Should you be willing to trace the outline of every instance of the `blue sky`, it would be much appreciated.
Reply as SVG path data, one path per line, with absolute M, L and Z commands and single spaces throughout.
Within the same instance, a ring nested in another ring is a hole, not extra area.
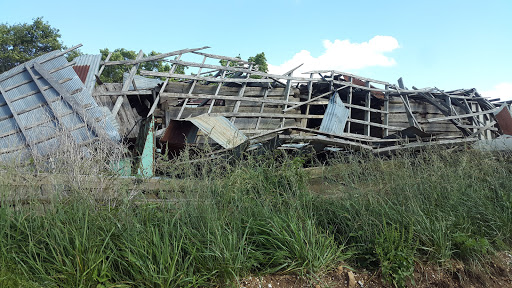
M 123 48 L 134 50 L 166 52 L 187 48 L 210 46 L 205 52 L 230 56 L 240 55 L 244 59 L 264 51 L 273 72 L 281 72 L 302 61 L 308 69 L 335 69 L 393 83 L 402 76 L 406 86 L 435 87 L 446 90 L 475 87 L 486 96 L 512 99 L 512 0 L 475 1 L 471 0 L 417 1 L 309 1 L 305 0 L 243 1 L 103 1 L 91 0 L 78 3 L 71 1 L 14 1 L 0 0 L 0 22 L 11 24 L 29 22 L 40 15 L 54 27 L 59 29 L 64 43 L 69 46 L 82 42 L 84 53 L 98 53 L 100 48 Z

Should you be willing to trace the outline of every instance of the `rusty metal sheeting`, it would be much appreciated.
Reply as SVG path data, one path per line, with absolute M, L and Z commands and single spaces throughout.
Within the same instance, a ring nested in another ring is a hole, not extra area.
M 345 106 L 339 97 L 337 92 L 335 92 L 330 99 L 319 129 L 320 131 L 333 134 L 342 135 L 344 131 L 347 120 L 349 116 L 350 110 L 345 107 Z
M 92 94 L 95 87 L 96 81 L 95 74 L 97 74 L 100 66 L 101 56 L 100 54 L 98 55 L 81 55 L 72 60 L 76 62 L 73 68 L 77 74 L 84 84 L 86 92 L 90 95 Z
M 502 132 L 507 135 L 512 135 L 512 117 L 509 109 L 507 104 L 503 104 L 498 111 L 494 112 L 495 117 Z

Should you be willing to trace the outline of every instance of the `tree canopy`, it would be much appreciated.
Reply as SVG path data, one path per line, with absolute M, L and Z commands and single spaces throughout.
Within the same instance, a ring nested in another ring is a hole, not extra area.
M 258 70 L 262 72 L 268 72 L 268 66 L 266 57 L 264 52 L 261 52 L 252 57 L 249 57 L 248 60 L 249 62 L 253 62 L 258 66 Z
M 31 59 L 54 50 L 58 50 L 66 48 L 60 40 L 61 36 L 58 29 L 51 27 L 48 23 L 43 21 L 42 17 L 33 19 L 33 23 L 29 24 L 28 23 L 11 25 L 5 24 L 0 24 L 0 73 L 8 70 Z

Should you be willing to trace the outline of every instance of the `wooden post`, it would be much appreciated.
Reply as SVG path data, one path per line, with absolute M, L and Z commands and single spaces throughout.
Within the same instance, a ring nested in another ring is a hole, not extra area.
M 128 91 L 133 78 L 139 66 L 139 63 L 138 63 L 131 67 L 131 69 L 129 75 L 124 84 L 123 83 L 122 91 Z M 112 115 L 113 113 L 114 117 L 116 116 L 121 106 L 126 95 L 122 95 L 118 97 L 112 110 Z M 141 59 L 143 55 L 143 51 L 141 49 L 138 54 L 136 60 L 137 60 Z
M 370 136 L 370 132 L 371 128 L 369 124 L 371 121 L 371 115 L 369 110 L 365 110 L 364 112 L 365 116 L 364 119 L 367 123 L 364 127 L 364 135 L 369 136 Z M 365 105 L 366 108 L 370 108 L 371 104 L 371 92 L 368 90 L 366 94 Z M 366 87 L 370 88 L 370 83 L 368 80 L 366 83 Z
M 385 85 L 385 90 L 386 90 L 384 98 L 384 110 L 385 112 L 383 118 L 384 125 L 389 125 L 389 95 L 388 91 L 389 87 L 388 85 Z M 383 136 L 385 137 L 389 135 L 389 130 L 386 126 L 384 129 L 383 127 Z
M 347 101 L 349 105 L 348 107 L 349 111 L 349 119 L 346 124 L 347 129 L 346 127 L 348 133 L 351 133 L 351 128 L 352 110 L 352 103 L 353 91 L 353 87 L 351 86 L 349 88 L 348 101 Z M 351 85 L 353 82 L 353 79 L 350 75 L 349 77 L 349 81 Z
M 218 85 L 215 94 L 216 97 L 220 91 L 221 88 L 224 82 L 222 80 Z M 214 99 L 210 104 L 208 111 L 208 114 L 210 114 L 213 109 L 215 103 Z M 222 79 L 224 79 L 226 74 L 226 71 L 228 70 L 222 70 L 220 77 Z M 230 67 L 229 66 L 231 62 L 230 60 L 227 60 L 226 65 L 226 67 Z
M 308 101 L 311 100 L 312 94 L 312 81 L 309 81 L 308 84 Z M 302 119 L 301 122 L 302 122 L 301 125 L 303 128 L 307 128 L 307 124 L 308 120 L 306 119 Z M 306 115 L 309 115 L 310 105 L 311 104 L 307 104 L 306 107 Z M 314 73 L 310 73 L 310 78 L 313 78 Z
M 239 91 L 238 96 L 239 97 L 243 97 L 245 91 L 246 85 L 247 87 L 247 82 L 246 82 L 242 84 L 242 86 Z M 239 109 L 241 102 L 240 100 L 237 100 L 235 103 L 233 111 L 233 113 L 237 113 Z M 249 78 L 251 73 L 247 72 L 245 78 L 247 79 Z M 232 123 L 234 123 L 236 119 L 236 117 L 232 117 L 231 120 Z M 250 71 L 253 66 L 253 63 L 249 64 L 249 69 Z

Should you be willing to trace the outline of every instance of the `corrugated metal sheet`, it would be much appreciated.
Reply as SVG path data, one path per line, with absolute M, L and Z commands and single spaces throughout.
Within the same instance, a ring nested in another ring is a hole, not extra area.
M 90 94 L 93 93 L 96 82 L 95 75 L 98 73 L 102 55 L 82 55 L 75 58 L 74 60 L 76 63 L 73 67 L 84 84 L 85 86 L 85 91 Z
M 231 122 L 223 116 L 211 116 L 207 114 L 202 114 L 202 115 L 182 120 L 175 120 L 171 121 L 165 132 L 164 136 L 161 138 L 161 142 L 166 142 L 172 145 L 170 148 L 176 148 L 180 149 L 184 147 L 185 143 L 193 143 L 196 137 L 197 129 L 198 128 L 222 147 L 227 149 L 236 147 L 247 141 L 248 138 Z M 185 124 L 180 124 L 180 122 L 191 122 L 195 127 Z
M 143 118 L 135 111 L 137 110 L 131 107 L 129 101 L 124 100 L 122 104 L 120 109 L 116 116 L 111 118 L 114 120 L 113 123 L 119 123 L 114 125 L 118 128 L 119 134 L 127 138 L 136 138 L 140 127 L 140 120 Z M 98 104 L 111 111 L 116 101 L 118 96 L 94 96 L 94 98 Z M 96 87 L 95 90 L 97 92 L 118 91 L 122 90 L 122 83 L 106 83 Z
M 23 64 L 1 74 L 0 79 L 0 86 L 4 92 L 0 94 L 0 160 L 9 160 L 28 157 L 33 153 L 45 156 L 58 148 L 65 139 L 67 133 L 61 133 L 63 129 L 71 135 L 75 143 L 79 144 L 99 136 L 85 125 L 85 121 L 71 108 L 70 104 L 62 99 L 56 89 L 33 68 L 30 69 L 42 87 L 46 87 L 45 92 L 51 104 L 49 105 L 40 90 Z M 88 118 L 94 120 L 99 129 L 98 133 L 107 135 L 112 139 L 117 141 L 120 139 L 118 131 L 110 122 L 104 120 L 109 116 L 97 104 L 92 97 L 92 91 L 88 91 L 72 67 L 66 66 L 68 62 L 64 56 L 60 56 L 45 62 L 43 62 L 60 52 L 55 51 L 30 60 L 27 64 L 41 63 L 43 69 L 47 71 L 58 69 L 50 75 L 61 83 L 63 89 L 75 99 Z M 19 123 L 14 119 L 12 110 L 18 115 Z M 25 131 L 24 136 L 18 127 L 24 127 Z M 11 106 L 7 105 L 5 99 L 10 100 Z M 58 122 L 59 117 L 63 123 Z
M 507 135 L 512 135 L 512 117 L 509 109 L 507 104 L 503 104 L 498 111 L 494 112 L 495 117 L 499 125 L 502 132 Z
M 164 82 L 162 80 L 149 78 L 137 75 L 136 76 L 135 74 L 133 79 L 137 88 L 137 90 L 140 90 L 151 89 Z M 125 82 L 129 75 L 129 73 L 124 73 L 123 76 L 123 83 Z M 133 84 L 131 82 L 129 89 L 130 90 L 134 90 Z
M 330 99 L 326 110 L 323 118 L 321 124 L 319 131 L 333 134 L 342 135 L 348 118 L 350 110 L 346 108 L 344 104 L 336 92 L 335 92 Z
M 83 65 L 77 66 L 76 64 L 73 68 L 82 82 L 85 84 L 87 75 L 89 71 L 90 66 L 88 65 Z
M 223 116 L 211 116 L 207 114 L 203 114 L 192 118 L 184 119 L 191 122 L 203 132 L 224 148 L 233 148 L 245 142 L 248 138 L 231 122 Z

